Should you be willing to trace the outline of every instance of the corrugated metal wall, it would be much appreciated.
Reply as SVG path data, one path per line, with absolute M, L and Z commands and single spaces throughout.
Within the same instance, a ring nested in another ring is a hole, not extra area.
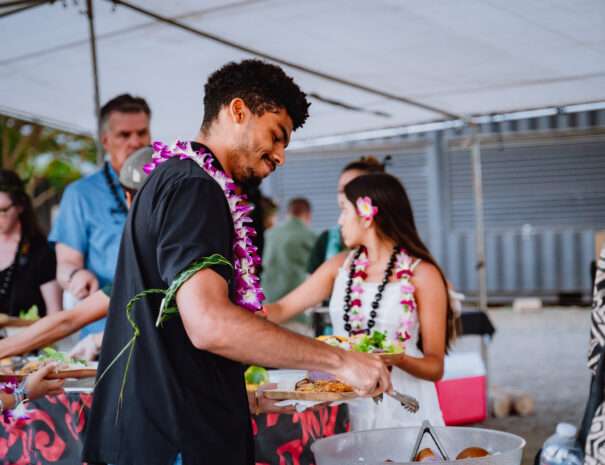
M 605 228 L 605 131 L 595 129 L 605 126 L 605 111 L 488 125 L 483 127 L 482 159 L 486 240 L 487 277 L 490 296 L 540 295 L 546 296 L 564 292 L 580 292 L 588 296 L 591 288 L 589 266 L 594 257 L 594 231 Z M 370 142 L 343 147 L 288 154 L 287 164 L 268 180 L 265 190 L 284 206 L 291 197 L 304 196 L 311 200 L 314 210 L 313 227 L 319 231 L 333 225 L 337 219 L 336 184 L 342 167 L 361 155 L 374 154 L 381 158 L 390 153 L 393 158 L 388 171 L 401 179 L 409 193 L 421 234 L 458 289 L 468 293 L 476 292 L 473 189 L 470 156 L 460 132 L 450 131 Z
M 389 153 L 393 157 L 388 171 L 397 176 L 404 182 L 414 208 L 418 228 L 425 233 L 428 229 L 427 214 L 428 210 L 426 190 L 427 182 L 425 148 L 423 143 L 423 149 L 401 150 L 396 152 L 389 150 L 360 151 L 352 150 L 344 152 L 308 153 L 289 156 L 284 167 L 268 179 L 268 193 L 279 203 L 282 215 L 288 202 L 293 197 L 306 197 L 311 201 L 313 210 L 312 227 L 319 232 L 335 225 L 339 214 L 336 196 L 337 184 L 342 168 L 350 162 L 370 153 L 382 160 Z
M 497 148 L 491 147 L 482 149 L 482 161 L 488 290 L 495 295 L 532 294 L 544 295 L 578 291 L 587 293 L 591 285 L 589 266 L 594 257 L 594 231 L 605 228 L 605 141 L 589 142 L 560 140 L 555 143 L 512 144 Z M 476 273 L 474 267 L 474 219 L 471 164 L 468 152 L 457 149 L 447 152 L 447 180 L 450 204 L 448 222 L 450 226 L 447 238 L 447 259 L 445 263 L 448 274 L 457 287 L 470 291 L 476 290 Z

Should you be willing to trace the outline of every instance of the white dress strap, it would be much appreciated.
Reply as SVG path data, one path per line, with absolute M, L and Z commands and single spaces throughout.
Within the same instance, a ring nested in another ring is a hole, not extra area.
M 417 259 L 411 266 L 410 268 L 412 272 L 413 271 L 415 270 L 415 269 L 419 264 L 422 260 L 423 259 Z

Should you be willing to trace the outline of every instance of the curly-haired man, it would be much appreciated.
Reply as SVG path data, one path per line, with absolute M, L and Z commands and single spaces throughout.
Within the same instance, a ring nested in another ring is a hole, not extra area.
M 123 237 L 100 360 L 99 373 L 111 368 L 98 380 L 86 437 L 84 460 L 90 463 L 109 463 L 121 465 L 170 465 L 174 463 L 214 465 L 253 465 L 254 456 L 248 398 L 245 390 L 242 362 L 267 366 L 322 370 L 338 377 L 366 396 L 391 388 L 389 374 L 379 358 L 364 354 L 350 353 L 289 332 L 242 308 L 260 306 L 262 299 L 254 286 L 257 281 L 242 264 L 242 251 L 235 247 L 243 234 L 251 235 L 250 227 L 235 226 L 242 211 L 234 196 L 224 193 L 235 186 L 218 184 L 227 175 L 237 183 L 257 183 L 283 164 L 291 133 L 305 123 L 309 105 L 303 92 L 281 68 L 256 60 L 227 64 L 209 77 L 205 90 L 203 123 L 195 142 L 179 142 L 172 150 L 160 143 L 153 145 L 167 161 L 158 163 L 134 200 Z M 151 294 L 134 304 L 132 316 L 140 333 L 131 356 L 119 356 L 134 334 L 125 309 L 132 297 L 146 289 L 164 289 L 177 285 L 176 300 L 178 315 L 156 328 L 162 296 Z M 209 261 L 219 255 L 226 261 Z M 190 270 L 193 263 L 197 271 L 184 275 Z M 199 161 L 203 153 L 207 162 Z

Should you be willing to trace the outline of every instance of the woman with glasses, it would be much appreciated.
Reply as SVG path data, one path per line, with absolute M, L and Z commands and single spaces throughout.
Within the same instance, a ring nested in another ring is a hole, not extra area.
M 36 305 L 40 316 L 59 311 L 61 307 L 61 290 L 55 278 L 56 270 L 56 261 L 54 253 L 38 226 L 33 210 L 31 200 L 25 191 L 24 184 L 15 172 L 0 169 L 0 313 L 18 317 L 20 312 L 25 311 Z

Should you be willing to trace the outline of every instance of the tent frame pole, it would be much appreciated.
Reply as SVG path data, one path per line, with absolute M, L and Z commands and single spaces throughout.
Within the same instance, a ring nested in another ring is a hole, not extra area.
M 99 81 L 96 42 L 96 37 L 94 23 L 94 13 L 92 0 L 86 0 L 86 15 L 88 20 L 91 58 L 94 93 L 94 102 L 96 125 L 96 136 L 95 140 L 96 150 L 96 162 L 98 166 L 102 166 L 104 159 L 104 153 L 101 141 L 101 135 L 100 106 L 100 100 Z
M 485 260 L 485 229 L 483 203 L 483 188 L 482 173 L 481 152 L 480 139 L 478 129 L 476 126 L 472 127 L 471 152 L 471 159 L 473 176 L 475 223 L 476 267 L 478 279 L 479 293 L 479 306 L 482 311 L 486 311 L 488 307 L 487 296 L 487 286 Z

